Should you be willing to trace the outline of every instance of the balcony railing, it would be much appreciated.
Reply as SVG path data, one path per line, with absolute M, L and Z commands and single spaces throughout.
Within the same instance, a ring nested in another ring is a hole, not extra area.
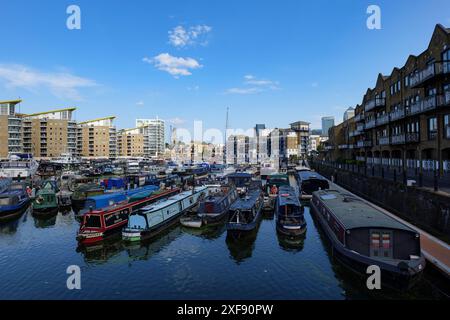
M 422 169 L 425 171 L 431 171 L 438 170 L 439 168 L 439 162 L 434 160 L 426 159 L 428 160 L 422 160 Z
M 376 125 L 383 125 L 388 123 L 389 121 L 389 116 L 390 115 L 386 114 L 381 116 L 376 120 Z
M 346 144 L 341 144 L 343 145 L 339 145 L 338 148 L 342 150 L 343 149 L 348 149 L 348 145 Z
M 402 167 L 403 165 L 403 160 L 399 158 L 391 158 L 390 161 L 390 165 L 396 167 Z
M 377 107 L 385 106 L 385 99 L 383 98 L 377 98 L 369 101 L 365 104 L 365 110 L 366 112 L 371 110 Z
M 360 156 L 357 156 L 356 159 L 358 161 L 365 161 L 365 158 Z
M 356 147 L 360 148 L 367 147 L 371 147 L 372 145 L 372 141 L 366 140 L 361 140 L 357 142 Z
M 367 122 L 366 121 L 365 128 L 366 129 L 370 129 L 376 126 L 376 120 L 374 119 L 372 120 L 371 120 Z
M 390 120 L 393 121 L 401 119 L 405 117 L 405 110 L 402 108 L 391 112 L 390 115 Z
M 406 134 L 406 142 L 410 143 L 419 142 L 419 133 L 411 132 Z
M 380 137 L 379 140 L 379 145 L 388 145 L 390 144 L 390 140 L 388 136 L 384 137 Z
M 446 91 L 445 92 L 444 101 L 445 105 L 449 105 L 450 103 L 450 90 Z
M 399 144 L 404 144 L 406 140 L 406 138 L 405 134 L 400 134 L 398 135 L 393 135 L 391 138 L 391 143 L 394 144 L 398 145 Z
M 434 96 L 430 96 L 423 99 L 412 104 L 409 113 L 411 115 L 417 114 L 431 110 L 435 109 L 440 106 L 446 104 L 444 96 L 436 95 Z
M 364 118 L 363 114 L 359 113 L 360 114 L 355 115 L 354 120 L 356 122 L 363 121 L 364 119 Z
M 444 161 L 443 162 L 443 170 L 446 172 L 450 172 L 450 161 L 448 160 Z
M 419 167 L 420 165 L 420 161 L 415 159 L 407 159 L 406 162 L 406 167 L 410 169 L 414 169 Z
M 413 76 L 410 79 L 410 86 L 413 87 L 417 87 L 422 84 L 426 81 L 431 79 L 438 75 L 450 72 L 448 65 L 448 62 L 436 62 L 429 65 L 424 69 L 417 73 Z
M 365 124 L 358 124 L 356 128 L 357 131 L 362 131 L 360 132 L 364 131 L 365 126 L 363 125 Z
M 390 164 L 390 159 L 388 158 L 382 158 L 381 160 L 381 164 L 384 166 L 389 166 Z

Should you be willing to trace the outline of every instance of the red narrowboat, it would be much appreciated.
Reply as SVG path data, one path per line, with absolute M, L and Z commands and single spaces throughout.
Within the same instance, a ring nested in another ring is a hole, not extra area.
M 89 245 L 93 245 L 104 240 L 109 236 L 121 231 L 123 227 L 127 226 L 129 215 L 134 211 L 153 203 L 170 197 L 179 193 L 182 189 L 176 188 L 173 189 L 142 192 L 133 196 L 127 200 L 99 210 L 95 210 L 85 213 L 77 236 L 77 238 L 80 244 L 88 246 Z

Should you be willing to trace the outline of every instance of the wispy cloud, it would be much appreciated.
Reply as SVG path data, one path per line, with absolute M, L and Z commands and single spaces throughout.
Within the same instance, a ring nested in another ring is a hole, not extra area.
M 159 70 L 167 72 L 176 78 L 178 78 L 181 76 L 188 76 L 192 74 L 191 71 L 203 67 L 197 60 L 187 57 L 187 58 L 171 56 L 170 54 L 166 53 L 162 53 L 152 58 L 143 57 L 143 61 L 153 65 Z
M 136 105 L 141 106 L 145 105 L 144 104 L 144 102 L 142 101 L 138 101 L 136 104 Z
M 171 124 L 178 125 L 184 124 L 186 121 L 187 120 L 177 117 L 169 119 L 166 121 Z
M 192 26 L 187 29 L 182 26 L 178 26 L 169 31 L 169 43 L 175 47 L 180 48 L 197 45 L 198 44 L 205 46 L 208 44 L 208 35 L 212 30 L 211 26 L 203 25 L 195 25 L 197 26 Z
M 231 88 L 226 90 L 226 93 L 231 94 L 257 94 L 266 91 L 279 90 L 279 81 L 274 81 L 267 79 L 258 78 L 254 76 L 249 74 L 244 76 L 243 87 L 237 87 Z
M 190 91 L 197 91 L 201 88 L 197 85 L 191 87 L 187 87 L 187 90 Z
M 37 92 L 37 90 L 43 88 L 49 90 L 54 95 L 60 98 L 76 100 L 83 100 L 79 91 L 82 88 L 91 88 L 99 85 L 93 80 L 77 76 L 65 71 L 63 72 L 44 72 L 22 65 L 16 64 L 10 65 L 4 64 L 0 64 L 0 80 L 3 80 L 7 88 L 22 88 L 30 91 Z

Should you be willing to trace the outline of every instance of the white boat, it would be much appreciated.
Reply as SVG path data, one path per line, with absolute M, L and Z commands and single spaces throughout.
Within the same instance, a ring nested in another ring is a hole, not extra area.
M 197 187 L 193 190 L 185 191 L 164 201 L 145 207 L 131 214 L 129 218 L 127 227 L 122 231 L 122 238 L 127 241 L 139 241 L 151 238 L 175 223 L 179 222 L 179 218 L 182 214 L 198 205 L 199 201 L 207 197 L 209 190 L 207 187 L 201 186 L 203 187 Z
M 261 178 L 264 179 L 271 175 L 278 172 L 277 171 L 277 170 L 273 164 L 269 162 L 267 162 L 261 164 L 260 173 Z
M 59 157 L 52 159 L 52 162 L 57 164 L 66 165 L 78 165 L 82 163 L 81 158 L 71 155 L 73 154 L 67 153 L 62 153 Z
M 31 155 L 25 154 L 10 154 L 7 161 L 0 162 L 0 177 L 13 178 L 11 179 L 24 178 L 30 178 L 35 175 L 37 171 L 39 166 L 38 162 L 33 159 Z

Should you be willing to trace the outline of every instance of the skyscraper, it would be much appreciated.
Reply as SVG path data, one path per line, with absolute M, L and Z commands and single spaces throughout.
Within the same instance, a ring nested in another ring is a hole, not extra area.
M 165 147 L 165 124 L 163 120 L 157 118 L 155 119 L 136 119 L 136 127 L 142 129 L 140 130 L 144 137 L 144 152 L 145 156 L 150 157 L 160 156 L 164 153 Z
M 332 127 L 334 126 L 335 120 L 333 116 L 328 116 L 326 117 L 322 117 L 322 136 L 328 137 L 328 130 Z

